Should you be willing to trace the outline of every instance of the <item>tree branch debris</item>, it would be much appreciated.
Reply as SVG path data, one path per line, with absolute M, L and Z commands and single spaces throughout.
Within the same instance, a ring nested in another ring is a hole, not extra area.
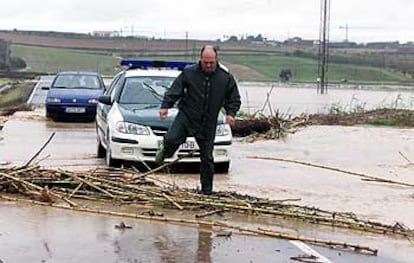
M 143 219 L 160 220 L 166 222 L 177 222 L 193 224 L 208 224 L 219 227 L 232 229 L 253 234 L 282 238 L 300 240 L 312 243 L 340 246 L 375 255 L 378 250 L 354 244 L 342 243 L 338 241 L 322 240 L 307 237 L 293 236 L 268 229 L 251 229 L 216 221 L 203 221 L 191 219 L 175 219 L 164 217 L 162 213 L 154 212 L 147 214 L 131 214 L 98 210 L 77 205 L 71 200 L 78 199 L 92 200 L 117 204 L 117 206 L 131 204 L 162 209 L 174 209 L 180 211 L 187 211 L 197 218 L 208 216 L 219 216 L 225 213 L 245 213 L 256 216 L 265 215 L 287 218 L 313 224 L 325 225 L 380 234 L 391 234 L 410 238 L 414 238 L 414 231 L 400 224 L 389 225 L 369 220 L 363 220 L 350 213 L 332 212 L 310 207 L 287 204 L 285 200 L 272 200 L 229 192 L 216 192 L 209 196 L 198 194 L 195 189 L 185 189 L 167 186 L 161 186 L 147 176 L 139 176 L 133 169 L 121 169 L 117 170 L 100 168 L 90 172 L 72 172 L 59 169 L 48 169 L 37 166 L 23 166 L 25 167 L 0 168 L 0 198 L 8 200 L 22 200 L 13 198 L 14 194 L 23 195 L 25 200 L 34 204 L 45 205 L 72 210 L 138 218 Z M 33 193 L 45 197 L 42 199 L 33 198 Z M 63 200 L 66 204 L 61 204 Z

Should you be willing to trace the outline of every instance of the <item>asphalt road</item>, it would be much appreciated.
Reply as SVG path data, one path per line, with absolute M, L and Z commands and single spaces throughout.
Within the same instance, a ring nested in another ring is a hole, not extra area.
M 34 105 L 38 105 L 40 106 L 45 104 L 45 101 L 48 89 L 50 87 L 52 80 L 53 82 L 54 75 L 49 75 L 51 76 L 41 76 L 39 80 L 35 86 L 33 91 L 27 102 L 29 104 Z

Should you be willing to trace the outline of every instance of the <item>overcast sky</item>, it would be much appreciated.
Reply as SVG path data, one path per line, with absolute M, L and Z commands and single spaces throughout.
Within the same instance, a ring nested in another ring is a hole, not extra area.
M 241 36 L 261 34 L 268 39 L 284 40 L 290 37 L 298 36 L 307 39 L 318 39 L 319 33 L 320 9 L 320 0 L 211 0 L 207 1 L 193 0 L 120 0 L 114 1 L 92 0 L 3 0 L 0 6 L 0 29 L 37 30 L 44 30 L 87 33 L 98 30 L 111 30 L 122 31 L 124 35 L 130 34 L 168 38 L 184 38 L 188 31 L 188 38 L 203 39 L 221 39 L 230 35 Z M 414 0 L 331 0 L 330 33 L 330 41 L 341 41 L 345 39 L 346 30 L 339 28 L 348 25 L 348 41 L 366 42 L 379 41 L 393 41 L 398 40 L 403 43 L 414 40 Z

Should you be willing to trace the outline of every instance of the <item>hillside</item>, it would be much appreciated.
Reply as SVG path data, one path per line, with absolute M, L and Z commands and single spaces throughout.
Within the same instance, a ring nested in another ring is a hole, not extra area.
M 122 52 L 126 53 L 130 52 L 158 53 L 169 53 L 174 54 L 175 52 L 186 53 L 191 56 L 194 50 L 198 51 L 203 45 L 208 44 L 218 45 L 220 50 L 231 51 L 276 51 L 270 47 L 240 44 L 229 42 L 217 42 L 209 40 L 204 41 L 196 40 L 154 39 L 149 39 L 126 37 L 113 37 L 109 38 L 95 37 L 85 34 L 65 34 L 52 32 L 0 31 L 0 39 L 11 41 L 15 44 L 49 47 L 72 48 L 90 50 L 105 50 L 115 52 Z
M 244 81 L 279 81 L 279 73 L 284 69 L 289 69 L 294 73 L 290 81 L 297 82 L 315 82 L 318 72 L 317 50 L 313 48 L 303 48 L 288 46 L 272 46 L 258 43 L 240 42 L 224 42 L 192 40 L 145 39 L 126 37 L 104 38 L 93 37 L 86 34 L 47 32 L 0 31 L 0 39 L 4 39 L 12 42 L 12 51 L 14 56 L 22 57 L 27 63 L 29 71 L 46 72 L 54 72 L 65 69 L 96 70 L 111 75 L 118 71 L 118 62 L 120 57 L 135 57 L 153 59 L 171 59 L 196 61 L 201 47 L 206 44 L 215 44 L 218 48 L 221 61 L 226 64 L 237 78 Z M 398 60 L 402 53 L 380 50 L 366 50 L 362 49 L 344 50 L 336 49 L 331 51 L 331 60 L 328 75 L 329 82 L 365 83 L 398 84 L 409 84 L 414 82 L 413 76 L 409 69 L 412 62 L 414 69 L 414 55 L 404 54 L 405 60 Z M 396 62 L 401 61 L 401 68 Z M 378 61 L 378 57 L 382 57 L 382 61 Z

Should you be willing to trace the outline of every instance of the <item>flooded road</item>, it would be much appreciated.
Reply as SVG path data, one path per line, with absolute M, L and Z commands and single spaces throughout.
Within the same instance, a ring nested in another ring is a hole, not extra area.
M 351 211 L 369 218 L 391 223 L 402 222 L 414 228 L 414 188 L 374 182 L 363 181 L 358 177 L 343 173 L 295 164 L 268 160 L 250 159 L 249 156 L 256 156 L 277 157 L 292 160 L 296 160 L 338 168 L 392 180 L 410 183 L 414 185 L 414 165 L 407 162 L 398 152 L 403 152 L 412 159 L 414 155 L 414 131 L 410 129 L 402 129 L 363 127 L 315 126 L 301 130 L 282 141 L 264 141 L 252 143 L 237 142 L 233 145 L 231 171 L 227 174 L 217 175 L 215 179 L 216 190 L 229 190 L 272 199 L 302 198 L 299 204 L 318 207 L 324 209 L 339 211 Z M 167 175 L 164 179 L 192 188 L 198 184 L 197 179 L 190 175 Z
M 297 116 L 303 113 L 328 113 L 330 109 L 335 109 L 347 112 L 361 110 L 367 110 L 379 108 L 391 108 L 414 109 L 414 92 L 407 90 L 375 90 L 371 87 L 355 88 L 342 88 L 334 87 L 329 89 L 327 94 L 322 95 L 318 94 L 315 85 L 301 85 L 254 83 L 240 83 L 240 94 L 242 98 L 242 111 L 249 114 L 252 114 L 258 111 L 268 114 L 276 111 L 285 116 Z
M 393 224 L 398 223 L 414 228 L 414 188 L 377 182 L 364 181 L 358 177 L 343 173 L 291 163 L 250 158 L 255 156 L 284 158 L 329 166 L 388 179 L 414 184 L 414 166 L 399 154 L 414 160 L 414 131 L 410 129 L 383 128 L 367 126 L 350 127 L 334 126 L 312 126 L 288 135 L 284 140 L 247 142 L 242 139 L 234 140 L 231 168 L 229 174 L 216 174 L 214 182 L 216 191 L 231 191 L 273 199 L 300 199 L 294 204 L 318 207 L 326 210 L 352 212 L 363 218 Z M 102 262 L 149 262 L 185 262 L 229 262 L 240 254 L 240 262 L 269 262 L 274 255 L 283 262 L 290 262 L 289 257 L 302 252 L 286 241 L 258 237 L 251 239 L 243 236 L 232 239 L 231 244 L 219 238 L 214 241 L 199 241 L 200 236 L 205 236 L 203 230 L 172 225 L 129 220 L 136 230 L 122 234 L 112 228 L 119 218 L 72 213 L 53 209 L 22 206 L 0 202 L 0 255 L 3 262 L 27 262 L 21 259 L 23 250 L 30 256 L 35 255 L 41 262 L 88 262 L 92 254 L 95 260 L 102 256 Z M 41 111 L 37 111 L 29 118 L 16 116 L 6 123 L 0 134 L 3 138 L 0 142 L 0 164 L 12 163 L 21 166 L 35 154 L 54 131 L 56 136 L 37 158 L 39 165 L 66 169 L 87 170 L 97 166 L 104 166 L 103 160 L 95 158 L 95 127 L 93 123 L 59 123 L 45 121 Z M 366 242 L 382 248 L 379 256 L 358 262 L 406 262 L 407 257 L 414 254 L 414 248 L 408 241 L 379 236 L 364 236 L 339 230 L 318 230 L 310 229 L 311 236 L 321 235 L 328 239 L 350 240 L 355 243 Z M 199 174 L 161 174 L 152 177 L 183 187 L 196 188 L 199 184 Z M 348 259 L 354 254 L 342 254 L 326 249 L 316 248 L 334 262 L 356 262 Z M 306 226 L 291 226 L 294 231 L 304 231 Z M 207 255 L 207 260 L 194 260 L 200 255 Z M 198 247 L 207 242 L 207 252 Z M 379 240 L 388 240 L 385 244 L 376 242 Z M 244 254 L 247 248 L 253 248 L 248 254 Z M 74 251 L 83 251 L 74 256 Z M 398 254 L 391 252 L 398 248 Z M 69 246 L 74 250 L 65 250 Z M 20 258 L 15 261 L 13 255 Z
M 281 114 L 287 116 L 296 116 L 305 113 L 327 113 L 330 109 L 335 109 L 346 112 L 360 110 L 365 110 L 388 107 L 389 108 L 414 109 L 414 95 L 413 88 L 407 87 L 392 88 L 363 85 L 331 85 L 327 93 L 323 95 L 317 94 L 317 87 L 313 84 L 262 83 L 248 82 L 240 82 L 239 86 L 242 103 L 241 111 L 250 114 L 258 112 L 266 114 L 277 111 Z M 53 76 L 41 76 L 35 87 L 33 92 L 27 102 L 29 104 L 43 106 L 46 98 L 47 91 L 46 87 L 50 86 Z M 105 79 L 105 85 L 108 87 L 110 83 L 110 79 Z
M 252 157 L 273 157 L 310 163 L 407 183 L 414 184 L 414 153 L 414 130 L 383 127 L 361 126 L 350 127 L 336 126 L 311 126 L 289 135 L 284 140 L 248 142 L 244 139 L 235 139 L 231 154 L 232 161 L 229 174 L 215 174 L 214 185 L 216 191 L 230 191 L 273 199 L 299 199 L 291 204 L 310 206 L 332 211 L 354 212 L 359 217 L 390 224 L 399 223 L 414 229 L 414 187 L 404 186 L 364 180 L 360 177 L 346 173 L 280 161 L 258 159 Z M 284 240 L 270 238 L 235 235 L 230 239 L 217 236 L 215 232 L 205 227 L 192 227 L 141 220 L 137 220 L 67 211 L 0 200 L 0 262 L 200 262 L 297 262 L 289 258 L 306 253 L 298 245 Z M 28 162 L 52 134 L 56 133 L 51 142 L 34 161 L 45 167 L 81 170 L 88 170 L 98 166 L 105 166 L 103 160 L 95 157 L 95 123 L 56 123 L 45 119 L 44 109 L 39 108 L 30 113 L 16 113 L 0 130 L 0 165 L 12 164 L 23 165 Z M 362 233 L 326 227 L 311 226 L 278 218 L 274 219 L 232 215 L 228 215 L 223 219 L 254 227 L 281 228 L 294 233 L 315 237 L 361 244 L 378 248 L 380 252 L 376 257 L 312 246 L 321 256 L 317 262 L 411 262 L 414 248 L 407 240 L 394 237 Z M 412 93 L 402 91 L 383 94 L 379 92 L 331 90 L 324 96 L 316 95 L 315 89 L 273 88 L 271 95 L 272 108 L 288 114 L 325 112 L 334 104 L 343 102 L 343 107 L 378 107 L 382 103 L 396 103 L 398 107 L 413 108 L 414 100 Z M 250 112 L 262 109 L 268 86 L 252 89 L 243 85 L 242 91 L 244 111 Z M 171 174 L 160 173 L 151 177 L 180 186 L 193 189 L 199 186 L 199 173 Z M 113 227 L 122 220 L 133 227 L 130 231 L 120 231 Z
M 363 262 L 367 263 L 382 262 L 410 262 L 414 251 L 413 247 L 407 240 L 369 234 L 357 235 L 338 229 L 333 233 L 328 227 L 290 224 L 290 231 L 317 238 L 336 239 L 351 243 L 356 240 L 362 244 L 377 248 L 381 251 L 378 256 L 365 255 L 343 250 L 337 250 L 322 246 L 308 246 L 298 241 L 293 241 L 234 233 L 231 237 L 220 236 L 216 229 L 206 225 L 191 226 L 144 220 L 137 220 L 86 213 L 63 211 L 55 208 L 32 206 L 19 203 L 0 201 L 0 260 L 5 263 L 23 262 L 163 262 L 295 262 L 290 258 L 303 256 L 310 252 L 320 259 L 306 262 L 345 262 Z M 254 228 L 262 226 L 279 229 L 282 224 L 288 225 L 283 219 L 274 220 L 270 219 L 235 215 L 224 218 L 227 222 L 231 222 Z M 123 222 L 131 228 L 122 230 L 114 227 Z
M 215 237 L 209 226 L 191 227 L 147 221 L 126 220 L 126 224 L 132 229 L 120 230 L 113 227 L 120 223 L 120 218 L 68 212 L 40 207 L 31 207 L 15 205 L 1 205 L 0 210 L 1 216 L 6 212 L 11 217 L 17 219 L 13 224 L 1 217 L 0 259 L 5 262 L 228 262 L 233 259 L 239 262 L 249 262 L 244 259 L 269 261 L 278 254 L 275 250 L 285 247 L 281 241 L 257 237 L 234 236 L 230 241 L 225 238 Z M 289 253 L 296 256 L 298 250 Z
M 255 159 L 250 157 L 275 157 L 312 163 L 346 170 L 386 179 L 414 184 L 414 165 L 403 158 L 402 154 L 412 160 L 414 159 L 414 130 L 366 126 L 349 127 L 337 126 L 312 126 L 288 135 L 284 140 L 266 141 L 259 141 L 252 143 L 245 142 L 241 139 L 234 141 L 231 153 L 231 166 L 228 174 L 217 174 L 214 181 L 216 190 L 228 190 L 271 199 L 289 199 L 301 198 L 300 204 L 314 206 L 329 210 L 350 211 L 375 219 L 392 223 L 397 221 L 414 228 L 414 210 L 412 206 L 414 199 L 414 192 L 413 188 L 376 182 L 362 181 L 360 177 L 338 172 L 307 166 L 278 161 Z M 95 158 L 95 127 L 93 123 L 57 123 L 50 121 L 30 121 L 16 120 L 7 122 L 3 130 L 3 139 L 0 143 L 0 163 L 25 164 L 47 140 L 51 133 L 55 131 L 55 136 L 50 144 L 45 148 L 37 159 L 41 166 L 68 169 L 87 170 L 97 166 L 104 166 L 103 160 Z M 159 174 L 160 179 L 187 188 L 197 188 L 199 184 L 198 174 L 178 174 Z

